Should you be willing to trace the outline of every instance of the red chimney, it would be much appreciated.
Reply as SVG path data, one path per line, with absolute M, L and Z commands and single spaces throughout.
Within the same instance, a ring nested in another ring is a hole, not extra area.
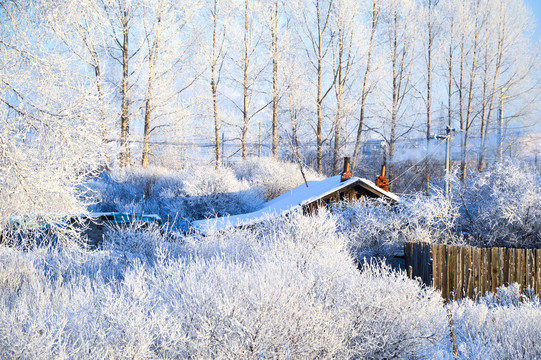
M 351 178 L 352 176 L 352 175 L 350 171 L 350 162 L 351 158 L 349 157 L 345 157 L 344 160 L 344 169 L 341 178 L 341 182 L 343 182 Z
M 381 175 L 376 178 L 376 186 L 386 191 L 389 191 L 389 179 L 385 177 L 386 172 L 386 168 L 385 164 L 383 164 L 381 170 Z

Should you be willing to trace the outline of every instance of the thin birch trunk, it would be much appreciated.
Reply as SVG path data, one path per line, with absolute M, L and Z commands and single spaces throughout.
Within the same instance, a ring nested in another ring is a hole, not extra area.
M 272 116 L 272 155 L 275 161 L 278 159 L 278 103 L 279 99 L 278 82 L 278 6 L 278 0 L 273 1 L 273 9 L 271 13 L 272 18 L 271 21 L 271 34 L 272 70 L 273 74 L 272 77 Z
M 243 108 L 242 112 L 243 116 L 243 122 L 241 132 L 241 155 L 243 160 L 247 160 L 247 138 L 249 118 L 248 114 L 249 110 L 248 91 L 249 86 L 248 82 L 249 58 L 248 50 L 249 44 L 249 32 L 248 13 L 248 9 L 249 1 L 245 0 L 245 4 L 244 23 L 245 26 L 244 31 L 244 46 L 243 79 Z
M 213 25 L 212 55 L 211 74 L 211 79 L 210 83 L 212 96 L 213 106 L 214 128 L 214 134 L 215 140 L 214 144 L 215 150 L 215 157 L 216 167 L 219 167 L 221 163 L 221 152 L 220 133 L 219 135 L 220 127 L 220 123 L 218 106 L 217 95 L 217 89 L 218 83 L 216 79 L 216 68 L 218 60 L 217 49 L 217 36 L 218 0 L 214 0 Z
M 351 172 L 353 173 L 355 169 L 357 163 L 356 162 L 359 154 L 361 137 L 364 123 L 365 116 L 366 102 L 368 94 L 368 77 L 371 71 L 371 64 L 375 34 L 378 22 L 379 16 L 377 9 L 377 5 L 376 0 L 373 0 L 372 21 L 371 31 L 370 36 L 367 58 L 366 68 L 364 73 L 363 80 L 361 95 L 361 99 L 359 120 L 359 124 L 357 130 L 354 152 L 351 163 Z
M 129 50 L 128 46 L 129 42 L 129 27 L 128 29 L 129 22 L 128 17 L 129 12 L 125 9 L 122 13 L 122 25 L 123 41 L 121 46 L 122 58 L 122 69 L 123 67 L 122 75 L 121 96 L 122 100 L 121 109 L 121 144 L 120 163 L 120 167 L 124 167 L 129 166 L 130 160 L 130 152 L 128 140 L 130 116 L 129 109 L 130 103 L 128 91 L 129 89 Z

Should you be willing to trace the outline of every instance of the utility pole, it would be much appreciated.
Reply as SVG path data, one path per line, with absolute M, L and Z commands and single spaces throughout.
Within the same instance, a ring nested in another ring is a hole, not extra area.
M 429 138 L 440 140 L 444 140 L 446 143 L 445 169 L 445 195 L 449 197 L 450 189 L 450 181 L 449 183 L 450 175 L 450 169 L 451 171 L 450 165 L 451 147 L 452 131 L 456 131 L 448 125 L 446 129 L 446 135 L 436 135 Z
M 450 126 L 447 126 L 446 131 L 445 142 L 446 140 L 446 150 L 445 171 L 445 195 L 447 196 L 449 195 L 450 187 L 449 181 L 450 173 L 450 164 L 451 142 L 451 132 L 452 130 Z

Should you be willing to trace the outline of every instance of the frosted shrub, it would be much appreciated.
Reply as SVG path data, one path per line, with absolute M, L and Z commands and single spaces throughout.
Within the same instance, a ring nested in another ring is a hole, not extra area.
M 456 233 L 460 214 L 460 206 L 439 192 L 430 197 L 418 194 L 407 197 L 403 196 L 401 202 L 397 205 L 390 205 L 381 201 L 366 201 L 336 204 L 332 209 L 338 216 L 340 229 L 350 238 L 353 246 L 367 255 L 390 256 L 395 252 L 406 242 L 447 243 L 460 241 L 460 234 Z
M 268 201 L 302 184 L 304 180 L 300 171 L 298 164 L 284 161 L 276 161 L 271 158 L 266 157 L 264 158 L 250 159 L 240 162 L 233 167 L 236 175 L 239 179 L 248 181 L 251 186 L 258 189 L 262 197 Z M 320 180 L 323 178 L 309 168 L 303 168 L 304 173 L 308 181 L 315 180 Z
M 176 343 L 174 348 L 186 351 L 179 353 L 172 350 L 167 356 L 176 357 L 190 355 L 196 358 L 270 358 L 274 357 L 307 358 L 387 358 L 391 354 L 406 358 L 418 356 L 424 349 L 433 347 L 445 332 L 446 317 L 439 296 L 430 290 L 422 289 L 420 284 L 382 265 L 372 264 L 359 273 L 348 253 L 345 239 L 338 234 L 329 213 L 322 211 L 313 218 L 294 213 L 289 219 L 272 219 L 254 232 L 247 230 L 236 231 L 254 242 L 257 251 L 240 254 L 235 247 L 224 248 L 214 253 L 208 253 L 208 244 L 192 244 L 190 257 L 195 256 L 196 261 L 165 263 L 157 267 L 159 284 L 150 286 L 164 292 L 162 296 L 172 305 L 172 313 L 181 318 L 169 324 L 186 323 L 186 335 L 178 338 L 178 330 L 163 329 L 163 336 L 176 335 L 164 342 Z M 203 261 L 202 254 L 210 257 Z M 392 345 L 387 352 L 386 345 Z
M 406 234 L 407 241 L 415 241 L 429 243 L 453 243 L 461 241 L 458 222 L 460 218 L 460 206 L 451 198 L 446 196 L 440 191 L 436 191 L 429 197 L 419 194 L 407 198 L 406 203 L 401 215 L 406 219 L 407 226 L 406 228 L 407 236 Z
M 105 250 L 120 252 L 127 256 L 141 257 L 143 259 L 152 259 L 157 249 L 164 243 L 165 239 L 159 227 L 155 225 L 148 226 L 142 223 L 134 222 L 128 225 L 112 226 L 106 230 L 102 247 Z
M 517 287 L 509 289 L 499 289 L 496 297 L 489 296 L 477 302 L 467 299 L 451 305 L 453 313 L 458 349 L 460 358 L 469 359 L 475 358 L 492 359 L 539 359 L 541 355 L 541 346 L 538 340 L 541 336 L 541 326 L 538 321 L 541 316 L 541 307 L 538 300 L 531 301 L 517 293 Z M 519 297 L 523 301 L 516 301 Z
M 230 168 L 201 167 L 188 167 L 182 170 L 174 171 L 156 167 L 151 167 L 143 169 L 137 168 L 126 170 L 114 170 L 109 173 L 104 173 L 100 178 L 88 183 L 89 188 L 93 189 L 98 203 L 91 210 L 96 211 L 121 211 L 138 214 L 143 213 L 155 213 L 161 216 L 164 221 L 176 221 L 182 228 L 187 229 L 190 221 L 207 217 L 242 213 L 254 210 L 263 202 L 256 189 L 251 188 L 247 182 L 238 180 Z
M 403 242 L 403 235 L 402 231 L 405 226 L 405 220 L 394 207 L 382 202 L 352 202 L 348 203 L 344 202 L 333 205 L 333 212 L 337 215 L 339 228 L 349 239 L 352 246 L 367 256 L 377 255 L 380 256 L 387 256 L 391 255 L 395 248 Z
M 139 213 L 143 210 L 150 212 L 157 209 L 148 209 L 148 202 L 151 201 L 154 196 L 153 188 L 157 180 L 170 175 L 170 171 L 157 167 L 141 168 L 133 167 L 128 169 L 114 168 L 109 171 L 101 173 L 99 177 L 90 180 L 85 184 L 93 194 L 95 203 L 90 210 L 103 212 L 114 211 L 122 211 L 130 213 Z M 147 208 L 142 209 L 145 205 Z
M 211 216 L 222 216 L 228 214 L 232 215 L 252 211 L 256 209 L 263 202 L 256 189 L 252 189 L 249 184 L 236 178 L 232 170 L 227 168 L 217 168 L 212 167 L 204 168 L 197 167 L 181 174 L 180 179 L 181 184 L 176 195 L 184 197 L 184 211 L 190 218 L 199 219 Z M 171 194 L 165 189 L 159 193 L 161 197 L 166 198 Z
M 506 245 L 522 247 L 529 247 L 541 244 L 541 179 L 539 173 L 525 165 L 508 162 L 502 165 L 497 165 L 465 183 L 456 196 L 462 202 L 461 221 L 465 230 L 472 235 L 471 240 L 487 245 Z
M 0 256 L 6 280 L 0 282 L 0 358 L 66 359 L 125 358 L 205 358 L 228 359 L 279 358 L 303 359 L 308 358 L 416 358 L 431 349 L 445 329 L 440 298 L 430 290 L 424 289 L 416 282 L 379 264 L 368 265 L 359 273 L 349 253 L 346 240 L 337 230 L 333 216 L 322 210 L 318 215 L 308 217 L 296 212 L 288 218 L 270 220 L 260 228 L 237 230 L 204 238 L 187 238 L 182 243 L 158 245 L 155 253 L 147 259 L 145 247 L 130 248 L 117 237 L 109 250 L 90 252 L 72 250 L 24 251 L 0 247 Z M 147 232 L 149 245 L 162 240 Z
M 446 343 L 447 327 L 446 316 L 443 306 L 443 301 L 439 294 L 415 281 L 409 280 L 405 272 L 397 272 L 382 263 L 372 262 L 363 264 L 353 308 L 355 331 L 353 344 L 360 357 L 370 359 L 411 358 L 419 358 L 424 352 L 425 355 L 441 344 Z

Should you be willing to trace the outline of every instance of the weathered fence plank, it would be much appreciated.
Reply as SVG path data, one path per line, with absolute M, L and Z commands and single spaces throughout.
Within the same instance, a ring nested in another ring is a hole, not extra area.
M 490 252 L 489 254 L 490 249 L 486 248 L 481 249 L 481 251 L 483 255 L 483 267 L 481 268 L 481 272 L 483 275 L 483 290 L 482 295 L 483 295 L 488 291 L 490 291 Z
M 516 278 L 516 282 L 521 285 L 521 291 L 523 287 L 525 280 L 524 272 L 525 262 L 525 257 L 523 249 L 516 249 L 517 255 L 517 260 L 516 271 L 517 275 Z
M 498 248 L 491 248 L 487 250 L 489 251 L 491 261 L 490 272 L 489 277 L 490 275 L 490 291 L 494 293 L 496 292 L 497 287 L 498 265 L 499 267 L 497 256 L 497 252 Z
M 533 253 L 532 249 L 527 249 L 526 252 L 526 287 L 534 289 L 534 266 L 535 266 L 534 262 Z
M 481 249 L 479 248 L 473 248 L 472 250 L 472 254 L 474 258 L 473 262 L 474 264 L 474 290 L 476 298 L 481 292 L 482 294 L 481 283 L 481 278 L 482 280 L 481 271 Z
M 439 252 L 440 246 L 435 245 L 431 247 L 431 256 L 433 263 L 433 278 L 432 283 L 435 288 L 441 288 L 441 279 L 439 275 L 441 264 L 439 256 Z
M 540 294 L 541 292 L 541 250 L 536 248 L 535 252 L 536 256 L 535 273 L 535 288 L 534 290 L 536 294 Z

